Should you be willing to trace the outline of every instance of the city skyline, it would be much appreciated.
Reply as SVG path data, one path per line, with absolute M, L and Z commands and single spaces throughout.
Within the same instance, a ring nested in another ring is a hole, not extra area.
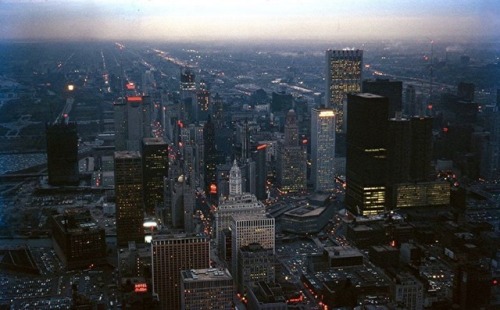
M 300 1 L 274 1 L 258 0 L 250 2 L 221 0 L 209 1 L 194 0 L 165 2 L 156 0 L 144 1 L 83 1 L 79 0 L 65 1 L 8 0 L 0 3 L 0 16 L 3 21 L 0 31 L 0 40 L 156 40 L 181 41 L 244 40 L 248 39 L 263 40 L 279 39 L 284 40 L 400 39 L 404 38 L 461 39 L 465 40 L 487 38 L 497 40 L 498 36 L 496 31 L 500 26 L 500 6 L 491 0 L 473 1 L 443 1 L 435 2 L 426 0 L 416 1 L 357 1 L 353 3 L 338 1 Z

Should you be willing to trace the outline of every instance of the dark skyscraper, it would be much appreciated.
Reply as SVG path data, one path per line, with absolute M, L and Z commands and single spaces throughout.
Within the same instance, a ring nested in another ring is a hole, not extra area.
M 284 92 L 278 92 L 280 93 L 273 92 L 272 95 L 272 99 L 270 109 L 271 107 L 271 112 L 275 113 L 276 112 L 281 112 L 285 113 L 293 107 L 293 96 Z
M 388 120 L 387 135 L 387 180 L 388 184 L 404 182 L 408 181 L 410 172 L 411 148 L 411 133 L 410 120 L 403 118 L 399 112 L 396 117 Z
M 264 144 L 257 146 L 256 151 L 253 152 L 253 158 L 256 163 L 256 177 L 255 188 L 256 186 L 255 193 L 257 199 L 261 200 L 266 198 L 266 184 L 267 176 L 266 155 L 266 151 L 267 145 Z
M 151 215 L 159 215 L 158 212 L 164 209 L 164 178 L 168 176 L 168 147 L 163 138 L 144 138 L 142 146 L 142 158 L 144 201 L 144 206 L 146 214 Z
M 298 124 L 297 126 L 296 114 L 294 110 L 289 110 L 286 117 L 284 135 L 284 141 L 279 144 L 278 173 L 278 182 L 281 191 L 286 193 L 291 192 L 304 192 L 307 188 L 307 184 L 306 149 L 299 144 Z
M 355 214 L 372 215 L 384 211 L 386 201 L 386 184 L 385 180 L 386 170 L 387 142 L 387 119 L 389 104 L 388 99 L 378 95 L 363 93 L 359 94 L 348 94 L 347 144 L 346 171 L 346 181 L 347 185 L 345 201 L 349 209 Z
M 457 94 L 460 99 L 466 101 L 473 102 L 474 100 L 475 85 L 472 83 L 460 82 L 458 85 Z
M 63 121 L 51 124 L 47 124 L 46 128 L 47 146 L 47 157 L 48 179 L 49 184 L 57 186 L 64 185 L 78 185 L 79 181 L 78 152 L 78 140 L 76 123 L 72 122 L 67 123 Z
M 212 111 L 213 119 L 216 128 L 221 128 L 223 124 L 224 120 L 224 104 L 222 97 L 217 93 L 216 93 L 213 98 Z
M 203 136 L 204 158 L 204 179 L 205 189 L 208 194 L 217 194 L 216 173 L 217 157 L 217 153 L 215 139 L 215 126 L 210 117 L 209 117 L 203 128 Z M 212 186 L 215 185 L 215 188 Z
M 394 117 L 396 112 L 402 111 L 402 81 L 395 81 L 387 79 L 376 79 L 374 80 L 364 80 L 362 84 L 362 91 L 365 93 L 370 93 L 386 97 L 389 99 L 389 112 L 388 117 L 390 118 Z
M 144 240 L 143 222 L 144 218 L 142 176 L 142 166 L 141 157 L 139 152 L 120 151 L 115 153 L 115 185 L 116 207 L 116 221 L 117 241 L 118 245 L 126 245 L 130 241 L 134 241 L 141 244 Z
M 411 151 L 410 178 L 413 181 L 428 181 L 432 171 L 431 163 L 433 154 L 432 143 L 432 131 L 433 119 L 430 117 L 414 117 L 410 119 L 411 125 L 411 140 L 410 144 L 412 147 Z

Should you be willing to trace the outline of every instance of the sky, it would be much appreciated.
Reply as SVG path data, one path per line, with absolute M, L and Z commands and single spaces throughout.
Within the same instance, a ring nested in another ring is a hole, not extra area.
M 448 37 L 468 39 L 482 37 L 492 38 L 496 40 L 500 37 L 500 0 L 305 0 L 105 0 L 0 0 L 0 40 L 66 39 L 77 40 L 87 39 L 98 40 L 168 40 L 178 41 L 187 40 L 306 40 L 425 38 L 444 38 Z

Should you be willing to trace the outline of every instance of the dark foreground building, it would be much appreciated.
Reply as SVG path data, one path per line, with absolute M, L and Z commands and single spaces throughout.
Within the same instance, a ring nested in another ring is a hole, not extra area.
M 78 140 L 76 123 L 72 122 L 67 123 L 63 122 L 59 122 L 46 125 L 47 151 L 48 181 L 50 185 L 57 186 L 65 186 L 78 185 L 79 181 L 78 154 Z
M 88 211 L 84 212 L 79 211 L 69 212 L 68 211 L 64 214 L 51 217 L 52 235 L 54 248 L 58 256 L 68 269 L 81 268 L 88 268 L 92 265 L 102 264 L 106 262 L 106 246 L 105 233 L 104 229 L 98 227 Z

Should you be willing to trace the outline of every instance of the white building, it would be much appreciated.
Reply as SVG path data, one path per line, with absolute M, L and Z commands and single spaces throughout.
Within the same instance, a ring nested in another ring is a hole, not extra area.
M 224 230 L 229 228 L 232 216 L 238 214 L 265 214 L 265 207 L 253 194 L 247 193 L 242 193 L 242 178 L 240 169 L 235 161 L 230 171 L 230 179 L 229 181 L 230 185 L 229 196 L 220 200 L 219 205 L 215 214 L 215 225 L 216 241 L 220 252 L 222 245 L 222 234 Z
M 398 274 L 393 280 L 392 289 L 392 293 L 394 300 L 397 304 L 402 306 L 406 309 L 411 310 L 419 310 L 423 309 L 423 296 L 424 298 L 423 284 L 419 281 L 413 276 L 409 274 Z

